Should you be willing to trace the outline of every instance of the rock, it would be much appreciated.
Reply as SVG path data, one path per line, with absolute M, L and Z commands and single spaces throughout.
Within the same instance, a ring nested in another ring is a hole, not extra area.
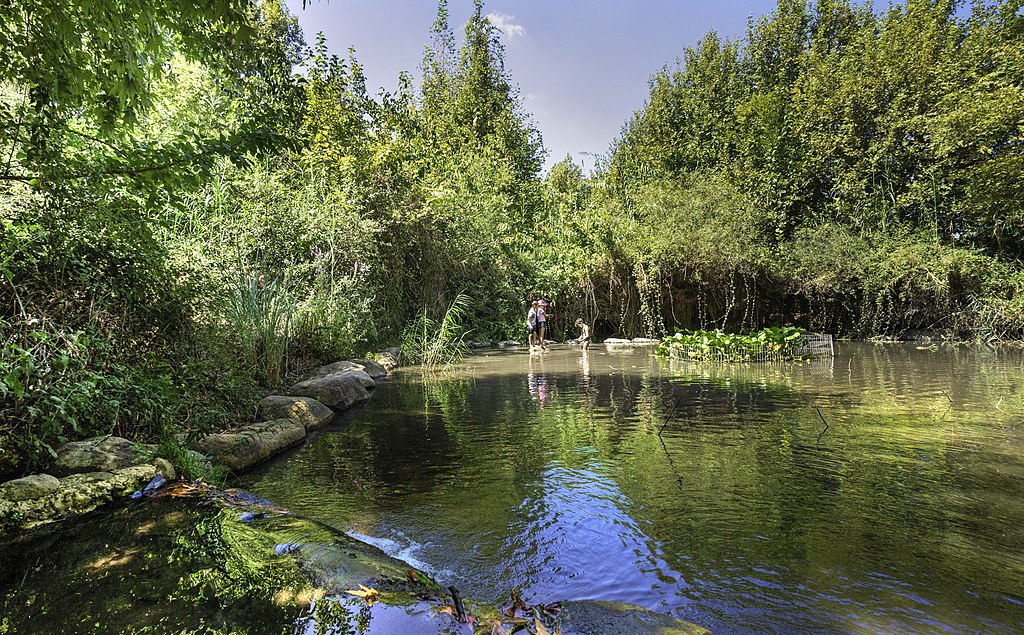
M 315 369 L 306 376 L 307 379 L 313 379 L 322 378 L 334 374 L 355 371 L 360 371 L 365 370 L 363 366 L 354 362 L 346 360 L 342 360 Z
M 171 481 L 176 479 L 177 477 L 176 471 L 173 465 L 168 460 L 161 458 L 156 458 L 152 462 L 158 474 L 162 475 L 166 480 Z M 204 456 L 202 460 L 206 460 Z
M 507 340 L 497 343 L 498 348 L 504 349 L 513 348 L 521 346 L 519 342 L 511 340 Z
M 711 631 L 691 623 L 676 619 L 666 614 L 659 613 L 634 605 L 618 602 L 591 600 L 563 602 L 560 617 L 561 629 L 567 635 L 574 634 L 599 635 L 711 635 Z
M 334 412 L 329 408 L 315 399 L 308 397 L 303 397 L 276 395 L 271 395 L 260 401 L 258 408 L 258 420 L 263 421 L 286 418 L 295 420 L 302 424 L 307 432 L 318 429 L 329 423 L 334 418 Z
M 218 462 L 235 472 L 242 471 L 302 441 L 305 437 L 305 428 L 303 424 L 292 419 L 276 419 L 276 420 L 251 424 L 232 432 L 207 435 L 197 443 L 195 449 L 205 454 L 214 456 Z
M 375 381 L 386 379 L 389 371 L 382 365 L 375 361 L 366 359 L 359 358 L 359 359 L 352 360 L 363 367 L 363 371 L 371 378 Z
M 100 471 L 73 474 L 60 480 L 58 487 L 42 497 L 16 501 L 0 498 L 0 535 L 12 530 L 28 529 L 36 526 L 90 512 L 116 498 L 128 496 L 149 482 L 159 471 L 154 464 L 143 464 L 109 471 Z
M 633 338 L 631 341 L 632 344 L 637 345 L 657 345 L 661 343 L 661 340 L 652 338 Z
M 468 348 L 473 349 L 481 349 L 490 348 L 492 345 L 492 343 L 488 341 L 481 341 L 467 340 L 465 343 Z
M 57 457 L 55 461 L 55 471 L 61 475 L 89 472 L 107 472 L 148 462 L 153 456 L 153 449 L 116 436 L 101 436 L 82 441 L 70 442 L 57 449 Z
M 22 501 L 40 498 L 57 490 L 61 483 L 56 477 L 46 474 L 35 474 L 0 484 L 0 498 L 10 501 Z
M 632 345 L 632 341 L 628 339 L 618 338 L 609 338 L 604 340 L 604 344 L 609 345 L 628 346 Z
M 375 387 L 375 382 L 366 371 L 363 365 L 352 361 L 342 360 L 316 369 L 310 373 L 306 381 L 321 379 L 335 375 L 350 374 L 356 377 L 367 388 L 371 388 Z
M 333 374 L 320 378 L 315 378 L 300 382 L 290 388 L 289 394 L 293 396 L 307 397 L 315 399 L 336 412 L 350 407 L 355 404 L 369 399 L 370 395 L 363 380 L 354 371 Z M 365 373 L 361 373 L 368 381 L 373 382 Z
M 377 354 L 377 361 L 389 373 L 399 366 L 401 357 L 401 350 L 397 347 L 392 347 L 384 350 Z

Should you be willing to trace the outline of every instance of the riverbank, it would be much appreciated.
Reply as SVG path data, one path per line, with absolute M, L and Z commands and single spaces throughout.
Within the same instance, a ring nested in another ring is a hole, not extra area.
M 0 483 L 0 541 L 17 532 L 82 516 L 102 506 L 176 479 L 184 466 L 189 472 L 223 477 L 237 475 L 303 441 L 308 434 L 330 423 L 337 415 L 370 398 L 372 389 L 400 364 L 401 351 L 397 348 L 389 348 L 377 354 L 374 359 L 343 360 L 316 369 L 281 394 L 269 395 L 259 402 L 254 422 L 191 440 L 183 434 L 171 448 L 153 443 L 138 443 L 110 435 L 66 443 L 55 451 L 53 460 L 46 471 Z

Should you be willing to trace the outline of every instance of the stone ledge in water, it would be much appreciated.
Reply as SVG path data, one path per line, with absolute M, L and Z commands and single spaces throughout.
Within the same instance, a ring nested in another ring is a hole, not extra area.
M 198 441 L 195 449 L 205 454 L 214 456 L 218 462 L 234 472 L 240 472 L 302 441 L 306 434 L 304 425 L 298 421 L 286 418 L 251 424 L 233 432 L 211 434 Z
M 302 397 L 278 395 L 270 395 L 259 402 L 258 409 L 258 420 L 263 421 L 282 419 L 292 419 L 302 424 L 308 433 L 329 424 L 336 414 L 332 410 L 315 399 L 308 397 Z
M 561 628 L 566 635 L 711 635 L 711 631 L 697 625 L 674 618 L 666 614 L 659 613 L 634 605 L 618 602 L 593 600 L 563 602 L 560 617 Z
M 319 378 L 302 381 L 292 386 L 288 391 L 291 396 L 309 397 L 316 400 L 335 411 L 346 409 L 359 402 L 368 400 L 370 395 L 363 381 L 352 371 L 332 374 Z M 367 380 L 372 381 L 365 373 L 361 373 Z
M 498 348 L 504 349 L 513 348 L 521 346 L 521 343 L 516 341 L 510 340 L 505 340 L 507 341 L 502 341 L 497 344 Z
M 142 464 L 114 470 L 73 474 L 58 481 L 58 486 L 42 496 L 24 499 L 13 499 L 0 494 L 0 535 L 12 529 L 25 529 L 87 513 L 119 497 L 125 497 L 138 490 L 159 473 L 166 478 L 174 478 L 173 468 L 168 474 L 166 461 L 158 460 L 157 464 Z M 52 477 L 41 479 L 52 488 Z
M 647 338 L 642 337 L 638 338 L 633 338 L 631 341 L 632 344 L 641 346 L 656 345 L 660 344 L 662 340 L 651 338 Z

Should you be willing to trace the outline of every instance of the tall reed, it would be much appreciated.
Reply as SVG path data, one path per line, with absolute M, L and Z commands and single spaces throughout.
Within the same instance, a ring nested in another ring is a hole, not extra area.
M 287 290 L 287 283 L 279 278 L 265 281 L 264 276 L 240 269 L 229 289 L 229 300 L 227 310 L 227 317 L 239 340 L 244 361 L 262 381 L 271 384 L 279 382 L 286 363 L 289 345 L 292 335 L 292 324 L 295 314 L 295 304 Z
M 463 293 L 459 293 L 449 306 L 440 321 L 430 318 L 426 308 L 420 316 L 406 329 L 402 349 L 407 358 L 428 367 L 450 366 L 459 363 L 466 353 L 465 339 L 467 332 L 463 325 L 467 315 L 466 308 L 469 302 L 469 297 Z

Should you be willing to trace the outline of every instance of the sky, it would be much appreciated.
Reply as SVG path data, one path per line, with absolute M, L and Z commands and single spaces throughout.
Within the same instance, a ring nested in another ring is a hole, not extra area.
M 534 124 L 541 132 L 548 153 L 546 168 L 568 156 L 589 171 L 593 166 L 595 154 L 605 154 L 624 124 L 648 97 L 648 79 L 664 65 L 673 65 L 686 46 L 692 46 L 711 29 L 724 38 L 739 39 L 744 36 L 748 19 L 772 12 L 776 0 L 488 0 L 483 8 L 503 34 L 507 69 Z M 323 31 L 330 51 L 344 57 L 352 46 L 366 74 L 368 88 L 376 94 L 377 89 L 396 90 L 400 71 L 409 71 L 418 82 L 420 65 L 438 5 L 431 0 L 311 0 L 286 0 L 290 10 L 297 16 L 309 44 Z M 473 10 L 472 0 L 449 0 L 450 22 L 461 47 L 462 28 Z

